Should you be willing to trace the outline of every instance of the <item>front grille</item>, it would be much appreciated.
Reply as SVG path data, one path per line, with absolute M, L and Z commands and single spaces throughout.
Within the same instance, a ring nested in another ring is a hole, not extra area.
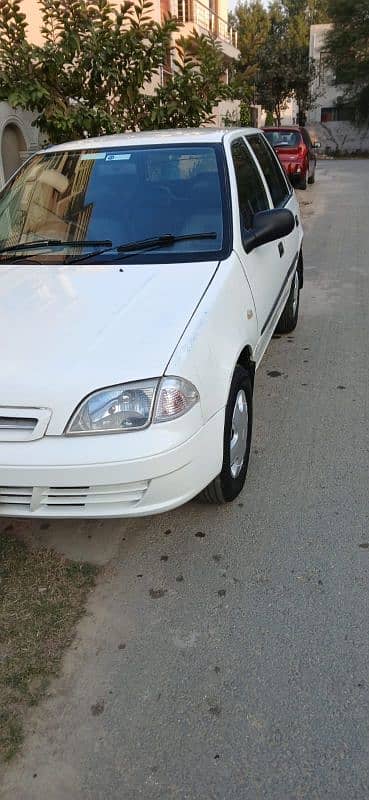
M 42 438 L 45 433 L 51 417 L 51 410 L 44 408 L 30 408 L 0 407 L 0 442 L 27 442 Z
M 21 506 L 24 508 L 30 508 L 33 489 L 32 487 L 0 487 L 0 510 L 5 505 L 14 505 Z
M 86 487 L 20 487 L 0 486 L 0 514 L 17 515 L 17 512 L 23 515 L 26 513 L 50 516 L 71 512 L 75 512 L 87 516 L 90 510 L 92 516 L 101 513 L 119 513 L 138 504 L 143 497 L 149 485 L 148 480 L 134 483 Z
M 19 417 L 14 417 L 0 416 L 0 430 L 12 430 L 33 431 L 36 426 L 37 422 L 37 418 Z

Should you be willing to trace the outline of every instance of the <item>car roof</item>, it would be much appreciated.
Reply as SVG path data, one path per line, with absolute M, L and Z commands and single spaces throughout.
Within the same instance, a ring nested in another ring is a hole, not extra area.
M 256 128 L 210 128 L 205 128 L 165 130 L 136 133 L 128 133 L 90 138 L 50 146 L 45 149 L 49 152 L 58 152 L 63 151 L 109 148 L 128 146 L 130 147 L 150 145 L 183 144 L 212 144 L 221 142 L 235 133 L 239 133 L 243 135 L 258 132 Z
M 282 126 L 263 126 L 260 130 L 267 131 L 274 131 L 278 132 L 283 131 L 287 132 L 290 131 L 297 132 L 301 132 L 302 128 L 301 126 L 293 125 L 288 125 L 284 126 L 280 125 Z

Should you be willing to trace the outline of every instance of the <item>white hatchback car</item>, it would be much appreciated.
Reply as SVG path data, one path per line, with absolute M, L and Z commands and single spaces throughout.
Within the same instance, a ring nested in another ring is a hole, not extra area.
M 302 230 L 297 199 L 264 135 L 256 129 L 201 129 L 104 137 L 50 147 L 30 158 L 7 184 L 0 195 L 1 364 L 0 381 L 0 515 L 30 517 L 118 517 L 148 515 L 175 508 L 202 492 L 209 501 L 221 503 L 235 499 L 244 485 L 250 452 L 254 373 L 274 332 L 289 332 L 296 326 L 303 275 Z

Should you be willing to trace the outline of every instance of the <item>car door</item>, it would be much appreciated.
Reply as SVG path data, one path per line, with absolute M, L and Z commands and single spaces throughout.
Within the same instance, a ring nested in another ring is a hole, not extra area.
M 242 233 L 252 228 L 254 214 L 271 209 L 271 202 L 268 196 L 267 190 L 255 160 L 244 139 L 240 136 L 231 142 L 230 151 L 237 191 L 239 214 L 239 228 L 235 233 L 235 248 L 241 262 L 253 295 L 257 317 L 259 338 L 263 336 L 268 327 L 276 307 L 280 293 L 284 275 L 284 267 L 282 267 L 283 254 L 281 254 L 280 242 L 276 241 L 262 245 L 247 255 L 242 243 L 243 239 Z
M 302 238 L 302 230 L 299 207 L 294 192 L 274 151 L 262 133 L 248 135 L 247 140 L 260 166 L 267 184 L 274 208 L 286 208 L 293 213 L 295 220 L 295 226 L 292 232 L 279 243 L 283 248 L 283 254 L 279 262 L 280 280 L 280 290 L 282 294 L 288 291 L 290 279 L 296 266 Z

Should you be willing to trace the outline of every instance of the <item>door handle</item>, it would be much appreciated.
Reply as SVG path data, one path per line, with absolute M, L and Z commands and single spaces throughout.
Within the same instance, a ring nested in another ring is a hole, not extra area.
M 278 247 L 279 252 L 281 259 L 284 254 L 284 247 L 282 242 L 279 242 Z

